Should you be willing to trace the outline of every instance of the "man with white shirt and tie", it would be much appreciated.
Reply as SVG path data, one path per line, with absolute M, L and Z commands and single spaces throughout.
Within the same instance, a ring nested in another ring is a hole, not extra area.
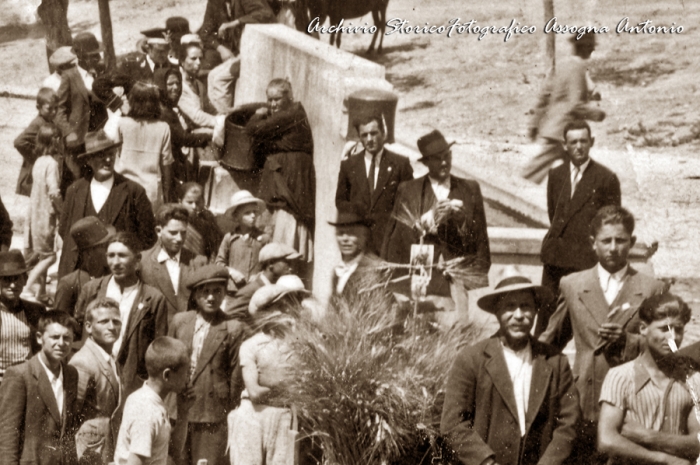
M 633 359 L 640 353 L 642 345 L 639 333 L 638 309 L 644 299 L 663 291 L 663 283 L 634 269 L 628 262 L 628 255 L 635 242 L 633 216 L 622 207 L 610 205 L 600 209 L 591 221 L 591 248 L 598 262 L 589 269 L 571 274 L 562 278 L 556 312 L 551 317 L 546 330 L 539 339 L 561 350 L 574 338 L 576 346 L 576 355 L 573 370 L 580 397 L 583 420 L 580 427 L 575 455 L 581 464 L 605 463 L 606 457 L 596 452 L 596 437 L 601 387 L 609 368 Z
M 116 435 L 119 429 L 115 414 L 120 404 L 121 392 L 118 372 L 115 359 L 112 354 L 113 346 L 121 332 L 122 322 L 118 303 L 108 297 L 90 302 L 86 310 L 85 330 L 88 336 L 83 346 L 70 360 L 70 365 L 77 369 L 79 378 L 76 408 L 83 423 L 76 436 L 77 452 L 83 462 L 96 465 L 112 462 Z
M 541 254 L 543 269 L 541 284 L 549 289 L 556 296 L 559 291 L 559 283 L 562 277 L 575 272 L 591 268 L 597 261 L 596 255 L 590 245 L 590 225 L 593 218 L 600 209 L 607 205 L 621 205 L 620 183 L 616 175 L 610 170 L 588 157 L 595 140 L 591 134 L 590 127 L 586 121 L 579 120 L 567 124 L 563 133 L 567 160 L 559 166 L 550 170 L 547 187 L 547 197 L 548 211 L 551 225 L 542 243 Z M 539 314 L 535 329 L 536 337 L 545 330 L 553 308 L 543 308 Z
M 75 270 L 78 262 L 78 250 L 75 242 L 69 233 L 71 226 L 80 219 L 90 216 L 95 216 L 105 224 L 113 226 L 117 232 L 131 232 L 137 237 L 141 251 L 153 246 L 157 240 L 154 222 L 154 217 L 151 204 L 143 187 L 119 174 L 114 172 L 115 157 L 120 143 L 110 140 L 102 130 L 92 133 L 88 133 L 85 139 L 85 151 L 78 156 L 80 160 L 86 160 L 92 171 L 90 178 L 81 178 L 70 186 L 67 192 L 58 231 L 64 242 L 58 273 L 59 279 Z

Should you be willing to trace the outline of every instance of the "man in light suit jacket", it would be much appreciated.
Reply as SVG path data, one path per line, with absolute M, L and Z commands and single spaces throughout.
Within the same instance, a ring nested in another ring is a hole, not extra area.
M 341 162 L 336 194 L 336 206 L 339 211 L 352 210 L 373 222 L 367 250 L 377 255 L 379 254 L 387 224 L 391 217 L 398 188 L 401 183 L 413 179 L 413 170 L 407 158 L 393 153 L 385 148 L 386 134 L 381 113 L 372 113 L 358 118 L 354 123 L 364 149 L 357 154 L 351 155 Z
M 540 340 L 562 350 L 573 337 L 576 345 L 576 356 L 573 369 L 575 381 L 579 392 L 583 417 L 575 456 L 580 457 L 580 464 L 606 463 L 607 458 L 596 453 L 596 438 L 600 393 L 603 381 L 610 367 L 634 359 L 642 350 L 637 312 L 644 299 L 662 291 L 663 283 L 641 273 L 630 266 L 628 262 L 629 252 L 636 239 L 633 235 L 635 218 L 626 210 L 617 206 L 606 206 L 600 210 L 591 222 L 591 242 L 599 263 L 591 268 L 565 277 L 561 281 L 557 308 Z
M 183 247 L 189 221 L 188 211 L 184 206 L 177 204 L 165 204 L 159 210 L 156 216 L 156 232 L 159 238 L 158 243 L 151 249 L 143 253 L 141 261 L 141 276 L 145 283 L 161 291 L 166 300 L 169 325 L 176 313 L 187 311 L 190 293 L 185 284 L 190 274 L 197 268 L 207 264 L 207 257 L 196 255 Z
M 119 416 L 117 412 L 121 399 L 121 391 L 116 363 L 112 353 L 114 342 L 118 339 L 122 325 L 118 302 L 107 298 L 95 300 L 89 303 L 86 311 L 85 330 L 88 336 L 83 346 L 70 360 L 70 364 L 78 370 L 79 381 L 76 405 L 79 417 L 84 422 L 76 436 L 78 458 L 89 464 L 107 464 L 113 460 L 115 439 L 119 429 Z
M 247 327 L 241 322 L 226 319 L 220 308 L 226 293 L 226 285 L 229 278 L 228 269 L 218 265 L 208 265 L 194 271 L 189 277 L 187 284 L 196 303 L 196 310 L 175 315 L 168 335 L 183 342 L 189 349 L 192 359 L 189 382 L 193 394 L 189 396 L 182 395 L 178 396 L 178 418 L 172 442 L 178 449 L 173 455 L 183 464 L 194 465 L 201 459 L 207 459 L 210 465 L 223 465 L 227 439 L 226 416 L 238 404 L 243 386 L 239 366 L 238 352 L 243 341 L 249 336 Z
M 615 174 L 589 157 L 589 152 L 594 143 L 589 126 L 585 121 L 576 121 L 567 125 L 564 131 L 568 161 L 550 171 L 547 188 L 548 211 L 551 225 L 543 241 L 541 249 L 541 259 L 544 265 L 541 284 L 549 289 L 556 296 L 559 291 L 559 282 L 562 277 L 574 272 L 588 269 L 595 265 L 597 258 L 590 245 L 590 224 L 599 209 L 607 205 L 621 205 L 621 193 L 619 180 Z M 546 327 L 553 308 L 544 308 L 539 315 L 534 335 L 539 336 Z
M 73 340 L 74 320 L 65 312 L 51 311 L 44 314 L 39 320 L 38 331 L 35 335 L 41 347 L 41 351 L 25 363 L 8 368 L 0 390 L 0 465 L 34 464 L 39 465 L 78 465 L 74 437 L 79 424 L 75 405 L 78 385 L 78 375 L 76 369 L 66 363 Z
M 556 349 L 533 338 L 530 333 L 538 309 L 551 295 L 545 287 L 533 285 L 526 277 L 510 276 L 500 281 L 493 291 L 479 299 L 478 304 L 485 311 L 495 314 L 500 324 L 499 333 L 460 351 L 448 375 L 440 429 L 459 464 L 492 465 L 496 464 L 529 465 L 541 464 L 560 465 L 569 457 L 575 437 L 575 427 L 580 414 L 576 390 L 566 356 L 557 353 Z

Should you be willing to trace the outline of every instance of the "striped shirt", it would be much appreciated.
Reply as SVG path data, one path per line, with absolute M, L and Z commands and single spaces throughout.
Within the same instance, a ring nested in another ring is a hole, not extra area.
M 16 365 L 25 361 L 31 356 L 31 330 L 25 314 L 24 310 L 14 313 L 9 310 L 2 304 L 0 304 L 0 383 L 7 368 Z
M 601 391 L 600 402 L 605 402 L 625 411 L 626 420 L 637 422 L 645 428 L 657 431 L 662 431 L 674 434 L 687 434 L 687 419 L 693 407 L 693 400 L 684 382 L 671 379 L 665 388 L 661 386 L 652 378 L 639 357 L 634 360 L 610 369 L 603 383 Z

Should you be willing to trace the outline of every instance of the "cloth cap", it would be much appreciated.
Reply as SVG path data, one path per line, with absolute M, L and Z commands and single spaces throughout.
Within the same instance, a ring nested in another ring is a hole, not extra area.
M 70 227 L 70 235 L 74 240 L 79 250 L 85 250 L 105 243 L 116 233 L 116 229 L 111 225 L 106 225 L 95 216 L 88 216 L 77 221 Z
M 0 252 L 0 277 L 13 276 L 24 274 L 29 270 L 22 254 L 19 250 L 11 250 L 7 252 Z
M 77 56 L 73 52 L 71 46 L 62 46 L 57 49 L 53 53 L 49 59 L 50 65 L 57 68 L 71 64 L 75 63 L 77 60 Z
M 496 313 L 499 299 L 503 296 L 511 292 L 523 290 L 531 290 L 539 307 L 544 303 L 549 301 L 552 297 L 550 291 L 546 288 L 542 286 L 533 284 L 529 279 L 523 276 L 511 276 L 503 279 L 495 286 L 494 290 L 478 299 L 477 305 L 484 310 L 491 313 Z
M 109 138 L 104 131 L 101 129 L 86 134 L 84 142 L 85 146 L 85 152 L 78 155 L 78 158 L 84 158 L 122 145 L 121 141 L 115 141 Z
M 185 284 L 187 289 L 192 290 L 202 285 L 209 283 L 221 283 L 225 285 L 228 282 L 229 276 L 228 270 L 224 267 L 219 265 L 212 264 L 206 265 L 196 269 L 189 275 Z
M 443 155 L 455 142 L 448 143 L 439 130 L 433 130 L 433 131 L 419 138 L 417 144 L 420 152 L 422 156 L 419 161 L 432 157 L 438 157 Z
M 73 43 L 72 50 L 77 57 L 89 54 L 103 52 L 103 46 L 92 33 L 87 32 L 83 32 L 76 35 L 73 39 Z
M 249 191 L 245 190 L 239 190 L 232 195 L 231 200 L 231 206 L 226 210 L 225 214 L 228 216 L 232 216 L 235 212 L 237 208 L 243 205 L 251 204 L 255 204 L 260 212 L 262 210 L 266 207 L 266 203 L 261 199 L 254 197 Z
M 310 295 L 309 291 L 305 289 L 303 283 L 299 277 L 295 275 L 286 275 L 279 278 L 279 280 L 274 284 L 263 286 L 254 293 L 249 304 L 249 312 L 251 316 L 254 316 L 267 307 L 283 298 L 286 295 L 294 293 L 305 295 Z
M 288 260 L 295 260 L 301 258 L 301 255 L 294 249 L 288 245 L 276 242 L 272 242 L 262 247 L 259 253 L 259 262 L 264 263 L 283 259 Z
M 336 218 L 337 218 L 335 222 L 329 222 L 327 223 L 335 227 L 344 226 L 350 226 L 359 225 L 371 228 L 374 224 L 372 220 L 356 213 L 352 212 L 339 212 Z

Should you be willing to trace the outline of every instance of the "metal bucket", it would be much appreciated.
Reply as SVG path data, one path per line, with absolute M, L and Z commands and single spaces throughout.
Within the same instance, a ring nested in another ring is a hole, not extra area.
M 265 103 L 253 103 L 241 107 L 235 110 L 226 118 L 225 125 L 225 138 L 224 142 L 223 155 L 220 161 L 225 167 L 237 170 L 246 171 L 250 171 L 258 167 L 255 155 L 251 149 L 250 139 L 245 131 L 245 126 L 258 109 L 266 105 Z

